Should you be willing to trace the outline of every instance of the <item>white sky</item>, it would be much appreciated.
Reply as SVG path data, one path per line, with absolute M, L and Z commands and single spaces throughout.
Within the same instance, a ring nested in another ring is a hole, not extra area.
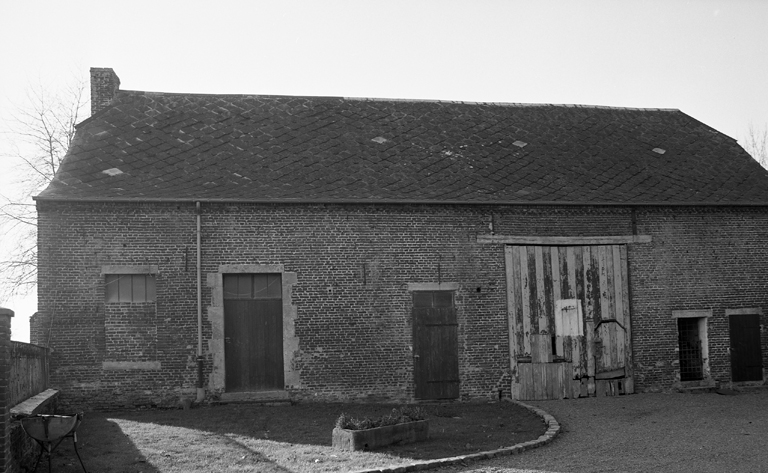
M 736 139 L 745 138 L 750 122 L 759 128 L 768 125 L 768 0 L 693 1 L 475 0 L 170 1 L 166 0 L 119 2 L 74 0 L 62 1 L 8 1 L 0 6 L 0 119 L 7 120 L 9 104 L 22 102 L 29 83 L 65 84 L 77 75 L 87 77 L 88 67 L 112 67 L 121 79 L 122 89 L 178 92 L 351 96 L 535 103 L 567 103 L 635 107 L 676 108 Z M 35 309 L 35 299 L 0 301 L 17 312 L 13 327 L 15 339 L 28 340 L 27 318 Z M 12 185 L 15 178 L 7 159 L 0 163 L 0 186 Z

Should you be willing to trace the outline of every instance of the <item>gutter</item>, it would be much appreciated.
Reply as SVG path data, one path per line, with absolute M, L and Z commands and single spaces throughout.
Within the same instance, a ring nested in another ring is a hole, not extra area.
M 601 206 L 610 207 L 768 207 L 768 202 L 569 202 L 547 201 L 479 201 L 444 200 L 366 199 L 251 199 L 225 198 L 210 198 L 206 199 L 196 198 L 181 199 L 177 198 L 153 198 L 147 197 L 127 198 L 53 198 L 36 196 L 32 199 L 39 202 L 71 202 L 94 203 L 194 203 L 198 204 L 203 203 L 260 204 L 308 204 L 323 205 L 346 204 L 373 205 L 451 205 L 496 206 L 500 205 L 511 206 L 590 206 L 597 207 Z

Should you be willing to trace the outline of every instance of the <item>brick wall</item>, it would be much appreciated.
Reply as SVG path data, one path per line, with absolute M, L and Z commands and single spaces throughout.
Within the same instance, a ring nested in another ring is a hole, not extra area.
M 105 318 L 104 322 L 105 334 L 104 340 L 105 344 L 104 348 L 105 360 L 119 362 L 146 361 L 157 361 L 158 347 L 158 324 L 156 307 L 154 303 L 141 302 L 143 303 L 113 303 L 105 304 Z
M 11 319 L 14 315 L 12 310 L 0 307 L 0 419 L 0 472 L 6 472 L 17 471 L 13 463 L 11 447 L 12 443 L 10 418 L 11 400 L 10 378 L 11 368 Z
M 164 206 L 157 210 L 151 206 L 85 206 L 67 212 L 59 208 L 40 212 L 39 232 L 40 269 L 39 286 L 39 312 L 31 320 L 31 339 L 52 349 L 50 386 L 64 388 L 62 405 L 87 408 L 130 407 L 137 405 L 176 405 L 180 396 L 193 394 L 195 384 L 196 310 L 194 211 L 192 207 Z M 158 264 L 161 269 L 157 277 L 157 302 L 133 304 L 117 303 L 105 304 L 103 266 Z
M 683 212 L 666 209 L 638 211 L 638 232 L 653 235 L 653 243 L 649 245 L 635 245 L 629 256 L 630 261 L 634 335 L 637 384 L 647 389 L 668 386 L 676 381 L 677 339 L 676 321 L 669 317 L 673 310 L 712 309 L 713 315 L 708 322 L 708 332 L 711 374 L 714 380 L 725 383 L 730 381 L 729 331 L 725 310 L 737 308 L 762 308 L 761 333 L 763 352 L 763 366 L 768 368 L 768 274 L 765 270 L 768 260 L 768 213 L 765 208 L 735 210 L 719 208 L 687 209 Z
M 91 115 L 94 115 L 101 110 L 107 107 L 112 99 L 116 94 L 119 88 L 120 80 L 112 68 L 90 68 L 91 97 Z
M 290 301 L 296 306 L 295 330 L 299 348 L 293 359 L 300 380 L 290 388 L 295 399 L 413 399 L 411 299 L 407 283 L 459 283 L 455 301 L 458 314 L 461 398 L 496 398 L 500 388 L 509 395 L 506 289 L 503 246 L 476 243 L 476 235 L 489 234 L 557 236 L 628 235 L 633 231 L 633 211 L 621 207 L 535 207 L 203 204 L 203 276 L 219 272 L 219 265 L 255 264 L 280 265 L 297 276 Z M 192 204 L 63 204 L 40 202 L 39 207 L 39 314 L 32 319 L 32 342 L 53 347 L 51 386 L 63 389 L 61 403 L 104 407 L 171 404 L 194 391 L 196 337 L 195 216 Z M 764 209 L 636 209 L 637 233 L 652 235 L 653 243 L 629 245 L 636 389 L 667 389 L 675 382 L 677 334 L 671 310 L 713 308 L 709 331 L 712 373 L 721 382 L 730 378 L 726 308 L 761 307 L 768 314 L 768 275 L 762 270 L 768 262 L 768 211 Z M 157 302 L 142 308 L 122 308 L 104 303 L 103 265 L 157 265 Z M 211 306 L 212 288 L 203 285 L 203 307 Z M 205 343 L 205 373 L 212 372 L 212 355 Z M 204 340 L 211 339 L 211 321 L 204 318 Z M 115 358 L 121 346 L 131 350 Z

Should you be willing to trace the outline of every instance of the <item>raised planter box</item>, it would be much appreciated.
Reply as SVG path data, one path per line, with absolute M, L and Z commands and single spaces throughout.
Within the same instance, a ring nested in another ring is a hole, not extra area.
M 411 443 L 428 439 L 429 437 L 429 420 L 418 421 L 363 430 L 350 430 L 338 428 L 334 428 L 333 435 L 332 444 L 334 448 L 353 451 L 358 450 L 372 450 L 396 443 Z

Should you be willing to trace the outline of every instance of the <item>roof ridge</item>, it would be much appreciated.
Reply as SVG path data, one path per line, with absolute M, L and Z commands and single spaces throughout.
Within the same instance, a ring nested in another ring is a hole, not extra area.
M 640 107 L 631 107 L 578 104 L 534 103 L 502 102 L 469 101 L 457 100 L 429 99 L 393 98 L 369 97 L 329 96 L 297 95 L 271 94 L 246 94 L 224 93 L 202 93 L 166 92 L 127 90 L 121 89 L 120 92 L 136 95 L 181 96 L 220 97 L 259 98 L 284 98 L 330 100 L 342 100 L 368 102 L 428 103 L 460 104 L 471 105 L 485 105 L 511 107 L 556 107 L 575 108 L 644 111 L 657 111 L 680 112 L 680 109 L 674 108 Z
M 545 106 L 575 108 L 604 109 L 626 110 L 647 111 L 662 111 L 679 112 L 681 109 L 673 108 L 639 107 L 605 106 L 601 105 L 577 104 L 534 103 L 500 102 L 467 101 L 455 100 L 425 99 L 408 99 L 386 98 L 348 97 L 341 97 L 346 100 L 363 101 L 367 101 L 414 102 L 440 103 L 453 104 L 482 105 L 490 105 L 516 107 L 540 107 Z
M 336 96 L 311 96 L 291 95 L 269 94 L 247 94 L 225 93 L 200 93 L 178 92 L 169 92 L 147 91 L 120 89 L 117 93 L 127 93 L 132 95 L 167 96 L 189 96 L 212 97 L 231 97 L 246 98 L 250 97 L 261 98 L 267 98 L 271 97 L 276 98 L 295 98 L 299 99 L 303 98 L 312 99 L 344 99 L 344 97 Z

